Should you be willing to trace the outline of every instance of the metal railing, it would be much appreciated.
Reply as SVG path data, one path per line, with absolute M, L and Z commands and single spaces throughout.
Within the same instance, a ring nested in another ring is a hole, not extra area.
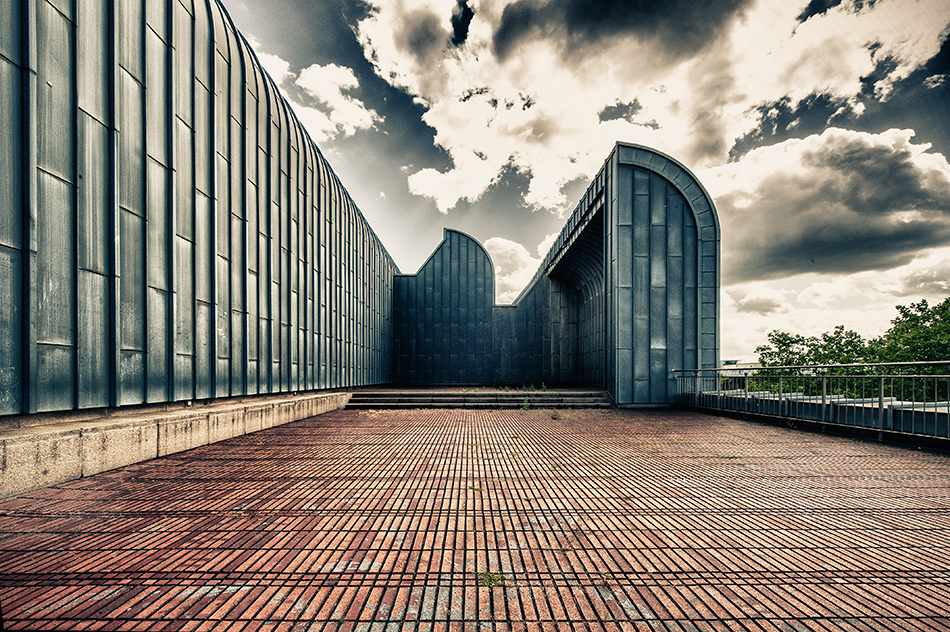
M 673 371 L 677 402 L 684 405 L 717 410 L 743 412 L 824 423 L 933 437 L 950 438 L 950 361 L 899 363 L 791 366 Z

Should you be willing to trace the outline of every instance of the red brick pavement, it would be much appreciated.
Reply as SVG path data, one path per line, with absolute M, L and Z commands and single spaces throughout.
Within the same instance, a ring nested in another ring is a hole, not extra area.
M 7 629 L 301 631 L 546 630 L 950 630 L 950 457 L 680 411 L 340 411 L 0 501 L 0 600 Z

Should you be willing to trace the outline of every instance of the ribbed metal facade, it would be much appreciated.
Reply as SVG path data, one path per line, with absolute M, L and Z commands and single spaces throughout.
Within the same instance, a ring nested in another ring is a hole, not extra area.
M 403 276 L 216 0 L 86 2 L 82 0 L 24 0 L 0 3 L 0 174 L 0 415 L 92 408 L 389 383 L 500 383 L 593 384 L 605 386 L 619 404 L 669 402 L 671 369 L 713 368 L 718 364 L 719 227 L 712 201 L 692 175 L 675 160 L 641 146 L 618 144 L 574 211 L 528 287 L 513 306 L 493 306 L 493 270 L 489 256 L 474 239 L 453 230 L 417 274 Z
M 17 0 L 0 6 L 0 204 L 0 415 L 392 382 L 392 280 L 396 266 L 217 2 L 210 0 L 88 2 L 84 0 Z
M 452 230 L 445 230 L 443 243 L 423 265 L 416 275 L 398 276 L 394 278 L 394 352 L 396 381 L 405 384 L 460 383 L 491 383 L 496 355 L 493 346 L 492 308 L 494 284 L 494 271 L 489 255 L 479 243 L 465 234 Z
M 493 294 L 488 256 L 472 238 L 447 230 L 445 240 L 416 276 L 401 276 L 396 281 L 395 314 L 396 381 L 402 383 L 588 384 L 606 387 L 618 404 L 667 404 L 674 393 L 671 370 L 718 367 L 719 266 L 720 244 L 718 219 L 710 197 L 687 169 L 667 156 L 642 146 L 618 143 L 555 241 L 532 281 L 512 306 L 493 306 L 490 328 L 483 317 Z M 462 297 L 458 304 L 447 297 Z

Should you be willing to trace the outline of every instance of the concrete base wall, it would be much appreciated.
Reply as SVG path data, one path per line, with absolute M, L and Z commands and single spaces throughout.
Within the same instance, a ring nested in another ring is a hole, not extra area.
M 162 405 L 131 410 L 109 409 L 94 413 L 84 412 L 10 417 L 0 420 L 0 499 L 154 458 L 167 455 L 314 416 L 343 407 L 349 399 L 350 393 L 311 393 L 289 396 L 269 396 L 212 402 L 196 405 Z

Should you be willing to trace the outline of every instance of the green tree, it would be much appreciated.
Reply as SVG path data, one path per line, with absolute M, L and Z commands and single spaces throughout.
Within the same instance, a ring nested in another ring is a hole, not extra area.
M 846 330 L 843 325 L 838 325 L 832 331 L 816 336 L 806 337 L 800 334 L 793 334 L 779 330 L 774 330 L 768 333 L 769 344 L 757 347 L 755 351 L 759 354 L 759 362 L 764 366 L 781 366 L 819 364 L 850 364 L 866 361 L 867 343 L 861 335 L 851 330 Z
M 807 338 L 800 334 L 793 334 L 779 330 L 772 330 L 767 335 L 769 344 L 756 347 L 755 351 L 759 356 L 759 363 L 764 366 L 786 366 L 807 364 L 807 358 L 809 354 L 809 350 L 818 340 L 814 337 Z
M 942 302 L 931 307 L 925 299 L 909 306 L 897 305 L 898 317 L 891 321 L 892 327 L 881 336 L 870 340 L 868 346 L 868 361 L 887 362 L 943 361 L 950 360 L 950 296 Z

